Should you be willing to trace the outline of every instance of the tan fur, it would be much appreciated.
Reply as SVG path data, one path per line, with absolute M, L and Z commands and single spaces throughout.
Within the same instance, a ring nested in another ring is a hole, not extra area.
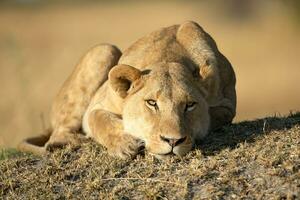
M 99 45 L 89 51 L 82 59 L 72 74 L 64 84 L 53 104 L 52 111 L 52 134 L 47 142 L 38 152 L 46 152 L 41 149 L 58 146 L 70 143 L 74 144 L 78 141 L 73 135 L 83 129 L 84 133 L 106 147 L 109 153 L 123 158 L 137 154 L 140 146 L 144 144 L 149 153 L 162 157 L 172 154 L 183 155 L 190 151 L 195 141 L 204 137 L 209 129 L 215 129 L 231 122 L 235 115 L 236 106 L 235 75 L 230 63 L 218 50 L 215 42 L 196 22 L 187 22 L 182 24 L 160 29 L 138 40 L 122 54 L 117 48 L 111 45 Z M 25 140 L 20 146 L 23 150 L 37 152 L 35 145 L 42 146 L 41 142 Z

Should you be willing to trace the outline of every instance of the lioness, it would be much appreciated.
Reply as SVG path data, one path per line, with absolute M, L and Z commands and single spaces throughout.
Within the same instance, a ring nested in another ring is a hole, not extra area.
M 160 29 L 138 40 L 122 54 L 117 47 L 107 44 L 101 44 L 91 49 L 81 60 L 69 78 L 67 79 L 53 103 L 51 115 L 51 127 L 46 135 L 24 140 L 19 146 L 21 150 L 44 154 L 47 148 L 78 142 L 73 133 L 82 131 L 89 137 L 106 147 L 110 154 L 124 158 L 136 155 L 140 146 L 144 144 L 148 152 L 161 157 L 174 154 L 182 156 L 191 150 L 195 141 L 207 135 L 209 129 L 215 129 L 231 122 L 235 115 L 236 109 L 235 75 L 232 67 L 228 60 L 218 51 L 215 41 L 196 22 L 185 22 L 185 23 Z

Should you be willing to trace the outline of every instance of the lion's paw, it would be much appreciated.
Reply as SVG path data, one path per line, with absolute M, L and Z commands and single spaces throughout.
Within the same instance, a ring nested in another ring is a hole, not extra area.
M 110 145 L 107 146 L 108 152 L 110 155 L 119 157 L 123 159 L 132 158 L 136 156 L 144 147 L 144 142 L 128 134 L 123 134 L 119 136 L 110 141 Z

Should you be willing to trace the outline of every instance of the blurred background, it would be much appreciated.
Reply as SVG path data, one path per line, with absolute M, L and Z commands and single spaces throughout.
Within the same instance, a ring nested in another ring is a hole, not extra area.
M 237 89 L 238 103 L 236 121 L 247 120 L 273 115 L 283 115 L 300 109 L 300 4 L 298 0 L 269 0 L 265 1 L 255 0 L 211 0 L 207 1 L 169 0 L 162 1 L 106 0 L 99 1 L 85 0 L 47 0 L 0 0 L 0 146 L 13 147 L 23 138 L 30 135 L 36 135 L 49 125 L 49 111 L 51 103 L 63 82 L 70 73 L 82 55 L 91 47 L 98 43 L 106 42 L 114 44 L 123 50 L 139 38 L 148 33 L 161 27 L 181 23 L 187 20 L 193 20 L 199 23 L 216 41 L 220 49 L 231 62 L 234 67 L 237 78 Z

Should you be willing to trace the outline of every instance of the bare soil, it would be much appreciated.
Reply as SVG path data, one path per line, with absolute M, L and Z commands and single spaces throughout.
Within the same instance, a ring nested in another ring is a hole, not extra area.
M 277 116 L 233 124 L 213 133 L 199 143 L 195 149 L 186 156 L 182 157 L 174 157 L 163 160 L 159 160 L 147 154 L 139 155 L 134 159 L 122 160 L 110 157 L 102 146 L 90 141 L 84 141 L 80 147 L 68 147 L 64 149 L 55 151 L 42 158 L 31 155 L 19 153 L 6 153 L 0 161 L 0 196 L 4 199 L 300 199 L 300 112 L 286 117 Z

